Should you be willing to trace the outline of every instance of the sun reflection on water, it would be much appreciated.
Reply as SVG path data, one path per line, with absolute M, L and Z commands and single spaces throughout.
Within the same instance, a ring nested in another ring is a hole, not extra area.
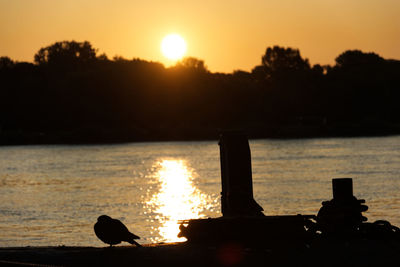
M 212 206 L 212 201 L 209 196 L 201 192 L 193 183 L 195 172 L 190 168 L 184 160 L 162 160 L 157 163 L 155 177 L 158 181 L 159 185 L 159 190 L 152 196 L 150 200 L 146 203 L 153 214 L 156 214 L 155 218 L 160 225 L 154 229 L 161 237 L 153 239 L 158 243 L 162 241 L 167 242 L 184 241 L 184 238 L 178 238 L 179 228 L 178 221 L 181 220 L 199 218 L 204 217 L 203 211 Z

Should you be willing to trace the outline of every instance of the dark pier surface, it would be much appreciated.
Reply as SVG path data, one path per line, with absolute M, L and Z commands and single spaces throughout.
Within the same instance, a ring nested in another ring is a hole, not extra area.
M 201 244 L 180 243 L 160 244 L 149 244 L 142 247 L 124 246 L 98 248 L 92 247 L 36 247 L 0 248 L 0 266 L 400 266 L 400 242 L 396 240 L 364 240 L 358 239 L 345 241 L 341 240 L 330 240 L 318 239 L 305 246 L 292 246 L 288 244 L 282 247 L 274 248 L 243 246 L 239 243 Z

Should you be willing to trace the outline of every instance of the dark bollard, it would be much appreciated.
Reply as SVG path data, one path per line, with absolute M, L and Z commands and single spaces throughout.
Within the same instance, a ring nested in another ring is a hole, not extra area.
M 333 199 L 341 202 L 350 201 L 353 197 L 353 189 L 352 178 L 336 178 L 332 179 Z
M 220 137 L 220 155 L 222 188 L 221 197 L 221 207 L 223 216 L 263 216 L 262 207 L 254 200 L 253 195 L 251 161 L 250 149 L 247 136 L 239 132 L 225 132 Z
M 321 208 L 318 213 L 317 218 L 317 222 L 319 229 L 323 234 L 341 236 L 346 236 L 354 234 L 358 229 L 362 222 L 368 219 L 361 214 L 369 208 L 365 205 L 361 205 L 366 201 L 361 199 L 359 200 L 353 196 L 353 191 L 352 178 L 332 178 L 333 199 L 329 201 L 324 201 Z

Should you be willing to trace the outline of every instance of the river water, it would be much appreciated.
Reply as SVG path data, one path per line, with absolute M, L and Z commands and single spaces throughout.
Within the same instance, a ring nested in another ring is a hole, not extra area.
M 167 242 L 185 240 L 177 238 L 178 220 L 221 216 L 220 209 L 220 193 L 221 189 L 218 141 L 201 142 L 178 142 L 136 143 L 112 145 L 68 146 L 55 145 L 39 146 L 0 146 L 0 247 L 11 246 L 43 246 L 52 245 L 105 246 L 94 234 L 93 226 L 99 215 L 106 214 L 123 221 L 131 231 L 140 236 L 140 243 Z M 364 214 L 371 221 L 386 219 L 395 225 L 400 226 L 400 136 L 393 137 L 305 139 L 301 140 L 251 140 L 254 198 L 264 209 L 265 215 L 306 214 L 316 214 L 321 206 L 321 201 L 332 199 L 331 178 L 353 177 L 354 196 L 365 200 L 370 210 Z

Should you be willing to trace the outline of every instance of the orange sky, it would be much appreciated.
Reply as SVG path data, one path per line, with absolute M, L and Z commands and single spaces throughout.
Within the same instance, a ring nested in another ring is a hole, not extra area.
M 40 48 L 61 40 L 90 41 L 94 47 L 107 54 L 110 58 L 119 55 L 129 59 L 134 57 L 169 64 L 160 51 L 160 42 L 165 35 L 172 32 L 178 33 L 183 36 L 187 43 L 187 55 L 203 59 L 211 71 L 228 72 L 239 69 L 250 70 L 260 63 L 260 59 L 266 48 L 275 45 L 288 46 L 300 49 L 302 56 L 309 59 L 312 64 L 333 64 L 336 56 L 348 49 L 360 49 L 365 52 L 375 52 L 385 58 L 400 59 L 400 0 L 204 0 L 200 1 L 132 0 L 0 0 L 0 56 L 8 56 L 17 61 L 33 61 L 33 56 Z

